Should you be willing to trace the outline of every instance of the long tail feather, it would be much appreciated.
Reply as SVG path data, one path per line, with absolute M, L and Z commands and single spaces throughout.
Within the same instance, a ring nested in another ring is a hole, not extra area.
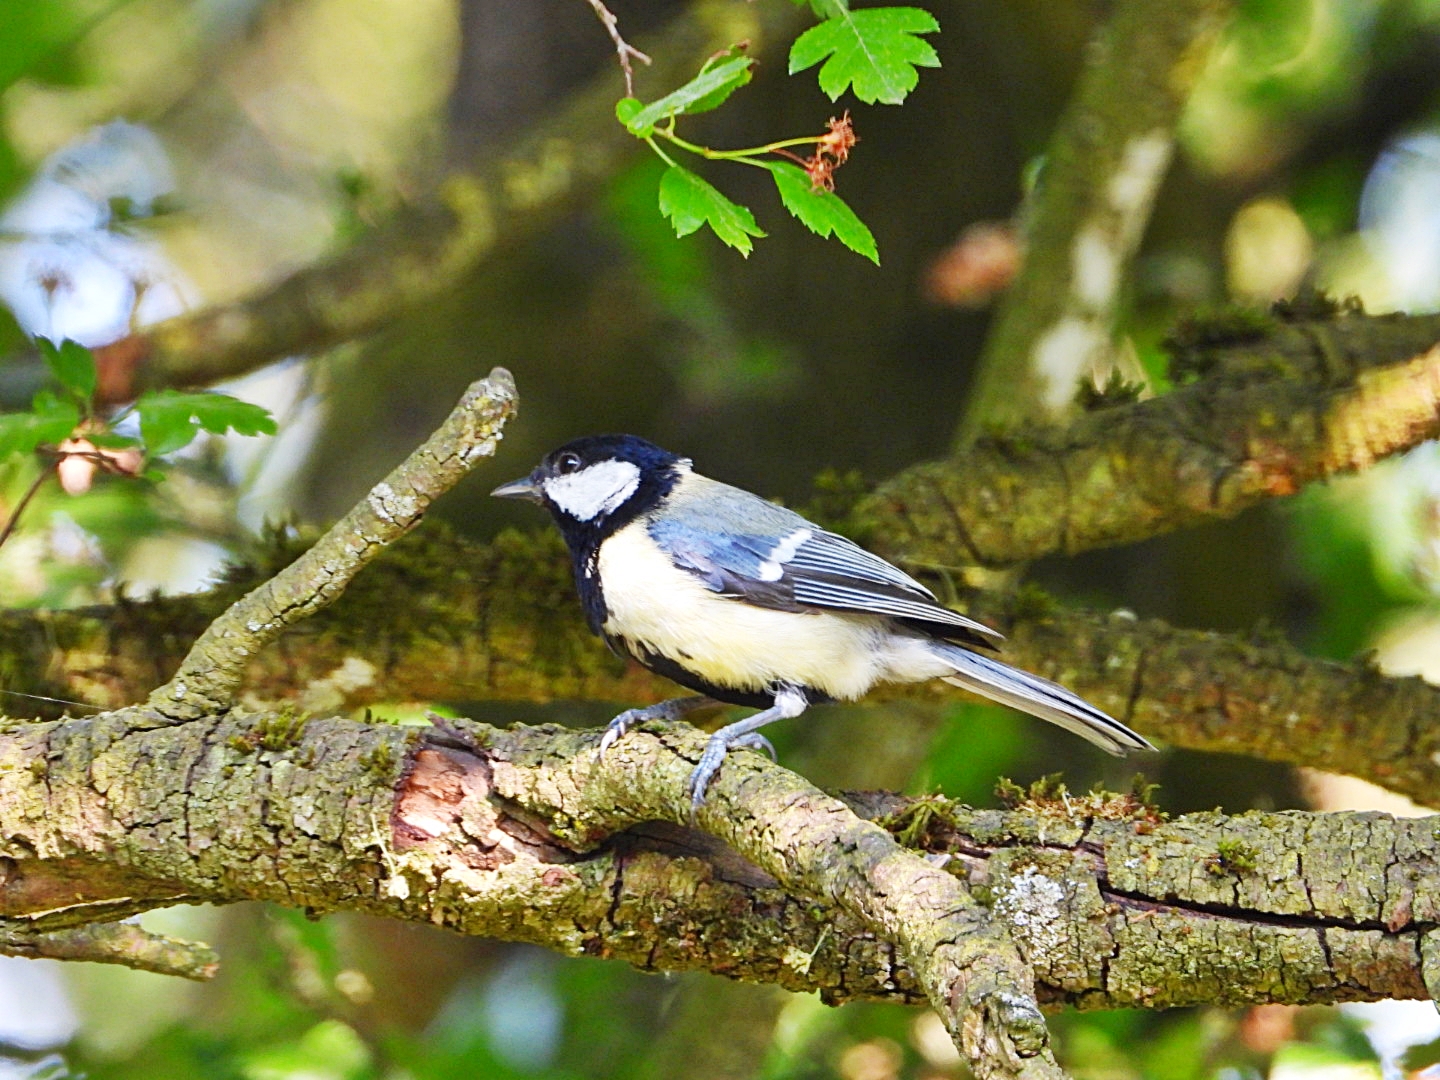
M 942 642 L 934 642 L 932 649 L 955 667 L 954 675 L 942 676 L 947 682 L 1053 723 L 1118 756 L 1137 750 L 1155 750 L 1150 742 L 1107 714 L 1092 706 L 1058 684 L 988 657 Z

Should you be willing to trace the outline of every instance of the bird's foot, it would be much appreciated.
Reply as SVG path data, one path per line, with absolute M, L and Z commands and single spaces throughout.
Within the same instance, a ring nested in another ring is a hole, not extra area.
M 598 757 L 603 760 L 606 751 L 628 732 L 631 728 L 652 718 L 644 708 L 628 709 L 614 717 L 607 725 L 598 745 Z
M 709 739 L 699 761 L 687 779 L 687 793 L 690 797 L 692 818 L 703 804 L 708 787 L 718 772 L 727 753 L 733 749 L 747 749 L 767 753 L 772 760 L 777 760 L 775 749 L 769 740 L 757 732 L 744 733 L 737 736 L 727 737 L 722 729 Z
M 598 757 L 602 760 L 607 750 L 633 728 L 652 721 L 673 721 L 696 709 L 710 703 L 709 699 L 702 697 L 689 697 L 668 700 L 644 707 L 626 710 L 613 718 L 607 725 L 598 745 Z

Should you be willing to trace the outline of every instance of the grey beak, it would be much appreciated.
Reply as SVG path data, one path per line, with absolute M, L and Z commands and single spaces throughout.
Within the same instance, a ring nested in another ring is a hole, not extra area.
M 492 491 L 491 495 L 495 497 L 521 499 L 537 503 L 543 502 L 541 493 L 531 475 L 502 485 Z

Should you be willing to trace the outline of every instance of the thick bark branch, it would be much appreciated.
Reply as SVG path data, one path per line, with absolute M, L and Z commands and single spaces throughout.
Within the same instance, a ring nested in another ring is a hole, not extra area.
M 1051 144 L 1026 231 L 1027 256 L 1019 276 L 1005 296 L 979 366 L 975 387 L 968 401 L 962 436 L 967 443 L 990 424 L 1014 425 L 1054 415 L 1070 404 L 1081 375 L 1104 367 L 1110 353 L 1116 303 L 1172 155 L 1180 114 L 1220 27 L 1233 8 L 1232 0 L 1121 0 L 1089 50 L 1080 81 Z
M 821 993 L 832 1003 L 865 998 L 919 1003 L 924 976 L 876 930 L 875 922 L 931 907 L 946 891 L 982 898 L 990 911 L 964 900 L 947 921 L 982 933 L 988 916 L 1011 929 L 1050 1006 L 1162 1008 L 1197 1003 L 1306 1003 L 1424 996 L 1424 944 L 1440 920 L 1440 819 L 1397 820 L 1381 814 L 1200 814 L 1165 823 L 1126 800 L 1050 799 L 1001 813 L 879 794 L 849 800 L 862 817 L 879 819 L 927 854 L 927 869 L 841 805 L 755 754 L 727 760 L 704 822 L 743 847 L 740 855 L 703 833 L 646 819 L 689 812 L 682 785 L 703 740 L 683 727 L 658 735 L 633 732 L 598 767 L 594 735 L 544 727 L 498 730 L 458 722 L 473 748 L 425 746 L 417 730 L 288 716 L 225 716 L 157 730 L 137 729 L 134 712 L 80 720 L 17 725 L 0 735 L 0 933 L 33 935 L 84 924 L 107 902 L 119 913 L 184 900 L 267 900 L 312 911 L 357 910 L 586 955 L 620 958 L 646 970 L 699 969 Z M 884 894 L 888 870 L 924 878 L 925 889 Z
M 323 712 L 405 700 L 603 701 L 627 706 L 673 696 L 673 684 L 612 656 L 583 626 L 560 542 L 548 532 L 530 538 L 510 533 L 485 546 L 431 528 L 411 534 L 369 567 L 336 604 L 252 659 L 246 674 L 246 701 L 253 707 L 286 700 L 304 711 Z M 971 610 L 1006 631 L 1005 659 L 1065 683 L 1145 734 L 1179 746 L 1236 753 L 1350 773 L 1429 804 L 1440 786 L 1440 690 L 1418 678 L 1385 677 L 1367 665 L 1316 661 L 1280 640 L 1177 629 L 1156 620 L 1068 611 L 1023 594 L 1018 609 Z M 173 668 L 188 644 L 246 583 L 211 595 L 129 602 L 95 611 L 0 613 L 0 687 L 114 707 L 141 697 Z M 946 703 L 957 693 L 939 682 L 881 689 L 873 699 Z M 5 698 L 11 710 L 24 700 Z
M 911 467 L 883 484 L 856 511 L 867 540 L 887 555 L 919 565 L 1006 564 L 1134 542 L 1220 517 L 1229 517 L 1270 498 L 1293 494 L 1312 481 L 1362 469 L 1440 435 L 1440 316 L 1350 316 L 1328 321 L 1272 324 L 1261 332 L 1252 324 L 1239 342 L 1206 342 L 1187 348 L 1211 369 L 1206 378 L 1148 401 L 1102 409 L 1061 428 L 1028 427 L 1012 434 L 989 437 L 943 461 Z
M 20 726 L 0 739 L 0 852 L 7 860 L 0 878 L 0 928 L 50 931 L 91 915 L 105 890 L 98 885 L 78 904 L 72 888 L 88 867 L 121 880 L 112 899 L 132 904 L 137 884 L 199 900 L 226 901 L 248 895 L 318 911 L 345 907 L 499 936 L 583 949 L 582 908 L 592 922 L 616 905 L 613 887 L 596 888 L 598 867 L 585 856 L 623 828 L 653 820 L 686 821 L 691 811 L 686 781 L 705 739 L 688 726 L 659 739 L 637 734 L 613 748 L 601 767 L 593 733 L 473 728 L 474 750 L 424 749 L 417 732 L 342 721 L 303 721 L 290 714 L 208 720 L 160 728 L 147 710 L 131 710 L 84 720 Z M 727 761 L 699 814 L 700 822 L 796 897 L 847 912 L 864 930 L 895 946 L 981 1077 L 1057 1077 L 1026 963 L 962 881 L 898 846 L 889 835 L 793 774 L 760 758 Z

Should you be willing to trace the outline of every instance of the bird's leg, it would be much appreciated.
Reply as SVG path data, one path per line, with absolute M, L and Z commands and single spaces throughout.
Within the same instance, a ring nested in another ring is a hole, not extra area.
M 777 691 L 772 707 L 721 728 L 711 736 L 699 761 L 688 779 L 687 788 L 691 797 L 692 815 L 703 804 L 706 790 L 720 767 L 728 750 L 737 747 L 767 750 L 774 758 L 774 751 L 767 739 L 757 733 L 758 729 L 776 720 L 798 716 L 806 710 L 808 702 L 804 693 L 795 687 L 787 686 Z
M 606 751 L 632 728 L 648 721 L 671 721 L 683 718 L 691 712 L 714 703 L 714 699 L 704 696 L 691 696 L 672 699 L 645 707 L 626 710 L 613 718 L 608 724 L 599 744 L 598 755 L 602 760 Z

